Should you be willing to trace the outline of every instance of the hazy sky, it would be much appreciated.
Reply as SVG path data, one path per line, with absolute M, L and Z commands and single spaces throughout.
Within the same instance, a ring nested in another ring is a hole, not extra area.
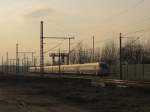
M 45 36 L 75 36 L 74 45 L 81 40 L 86 40 L 82 42 L 90 44 L 93 35 L 95 35 L 96 41 L 96 46 L 99 46 L 103 44 L 103 42 L 112 38 L 115 40 L 118 39 L 119 33 L 122 32 L 126 34 L 132 32 L 143 29 L 148 28 L 150 24 L 150 12 L 149 14 L 150 8 L 150 0 L 1 0 L 0 7 L 0 44 L 1 50 L 0 57 L 6 53 L 7 51 L 11 54 L 11 58 L 14 58 L 15 54 L 15 44 L 18 42 L 22 51 L 36 51 L 39 55 L 39 46 L 40 20 L 44 20 L 44 30 Z M 58 44 L 61 41 L 46 40 L 47 45 L 46 46 L 46 50 Z M 135 36 L 143 36 L 144 39 L 150 35 L 148 31 L 143 33 L 143 32 L 139 34 L 135 34 Z M 67 43 L 65 41 L 61 48 L 64 49 Z

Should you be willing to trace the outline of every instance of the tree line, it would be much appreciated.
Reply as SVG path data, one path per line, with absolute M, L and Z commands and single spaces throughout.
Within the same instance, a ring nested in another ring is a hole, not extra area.
M 75 49 L 72 50 L 70 54 L 70 62 L 73 64 L 79 64 L 95 62 L 103 62 L 107 63 L 111 65 L 112 64 L 119 64 L 120 56 L 120 49 L 116 43 L 114 42 L 116 41 L 108 41 L 101 49 L 99 48 L 95 48 L 93 54 L 93 49 L 88 47 L 88 46 L 82 43 L 78 43 L 78 44 Z M 144 42 L 139 41 L 133 44 L 132 45 L 132 40 L 125 42 L 124 44 L 121 49 L 122 49 L 122 62 L 125 64 L 150 64 L 150 46 L 147 44 L 142 43 Z

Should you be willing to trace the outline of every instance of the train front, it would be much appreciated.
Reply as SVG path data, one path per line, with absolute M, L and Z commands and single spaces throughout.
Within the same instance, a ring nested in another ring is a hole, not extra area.
M 102 76 L 107 76 L 111 73 L 110 72 L 108 64 L 104 63 L 105 62 L 100 62 L 99 65 L 100 70 L 99 68 L 99 74 Z

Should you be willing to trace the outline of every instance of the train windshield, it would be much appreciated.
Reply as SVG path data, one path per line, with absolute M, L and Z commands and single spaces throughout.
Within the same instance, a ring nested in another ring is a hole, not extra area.
M 100 63 L 100 67 L 103 69 L 108 69 L 108 65 L 104 63 Z

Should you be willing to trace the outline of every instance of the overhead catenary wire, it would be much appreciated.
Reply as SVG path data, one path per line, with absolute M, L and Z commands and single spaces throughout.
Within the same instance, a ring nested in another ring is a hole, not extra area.
M 65 40 L 63 40 L 55 46 L 48 50 L 43 53 L 45 54 L 61 46 Z M 36 56 L 38 58 L 41 56 L 38 56 L 40 55 Z
M 140 39 L 140 37 L 137 37 L 136 39 L 132 41 L 128 44 L 127 45 L 126 47 L 128 47 L 136 42 L 136 41 Z
M 71 52 L 75 50 L 77 46 L 83 42 L 83 40 L 80 40 L 82 41 L 77 42 L 75 46 L 72 48 Z
M 145 32 L 150 30 L 150 27 L 149 27 L 142 29 L 131 32 L 125 34 L 127 35 L 130 35 L 138 33 Z
M 76 48 L 79 44 L 84 43 L 82 42 L 86 40 L 84 39 L 80 40 L 77 42 L 75 42 L 71 45 L 75 45 L 74 46 L 71 51 L 71 52 L 76 49 Z M 88 37 L 89 40 L 91 37 Z M 86 39 L 87 39 L 87 38 L 86 37 Z
M 63 40 L 55 46 L 48 50 L 44 52 L 44 54 L 48 53 L 48 52 L 57 48 L 61 46 L 65 40 Z

